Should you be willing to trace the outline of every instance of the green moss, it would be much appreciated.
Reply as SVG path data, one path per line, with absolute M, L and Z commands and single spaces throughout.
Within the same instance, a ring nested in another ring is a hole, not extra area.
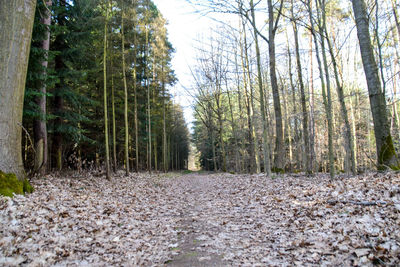
M 34 190 L 33 186 L 31 185 L 27 179 L 26 178 L 23 182 L 23 192 L 26 193 L 32 193 Z
M 1 171 L 0 172 L 0 195 L 11 197 L 14 195 L 12 194 L 17 194 L 32 193 L 34 189 L 33 188 L 30 184 L 28 180 L 26 179 L 23 181 L 18 180 L 18 179 L 15 174 L 9 173 L 5 173 Z
M 389 167 L 394 170 L 400 170 L 400 164 L 396 155 L 396 154 L 391 135 L 388 135 L 382 145 L 378 159 L 378 170 L 384 170 L 388 167 Z M 396 164 L 393 164 L 392 158 L 395 157 L 397 160 Z
M 272 172 L 280 174 L 284 174 L 285 173 L 284 169 L 275 167 L 272 167 L 271 170 Z

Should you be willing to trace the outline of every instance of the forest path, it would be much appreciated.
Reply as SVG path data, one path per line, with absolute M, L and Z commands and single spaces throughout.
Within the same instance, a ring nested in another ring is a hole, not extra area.
M 202 175 L 195 173 L 173 179 L 170 183 L 172 189 L 173 197 L 170 199 L 177 204 L 177 210 L 179 214 L 176 227 L 178 239 L 177 246 L 173 248 L 175 256 L 168 263 L 169 266 L 226 266 L 229 264 L 222 260 L 222 257 L 217 250 L 210 248 L 206 242 L 212 240 L 214 236 L 218 236 L 220 230 L 220 226 L 212 216 L 227 217 L 226 210 L 218 206 L 217 200 L 220 193 L 217 189 L 214 178 L 205 174 Z
M 111 181 L 87 173 L 77 174 L 49 175 L 32 181 L 36 191 L 26 196 L 17 196 L 12 199 L 0 198 L 0 266 L 220 266 L 370 266 L 376 264 L 400 266 L 400 173 L 366 174 L 355 177 L 339 177 L 332 182 L 325 173 L 310 177 L 298 175 L 283 175 L 272 179 L 261 175 L 235 175 L 224 173 L 166 173 L 133 173 L 127 178 L 121 170 Z M 360 205 L 364 200 L 378 205 Z

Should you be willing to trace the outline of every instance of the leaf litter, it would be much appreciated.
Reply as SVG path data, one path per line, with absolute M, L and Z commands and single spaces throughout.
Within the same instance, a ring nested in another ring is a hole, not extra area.
M 400 173 L 390 172 L 381 174 L 369 173 L 354 177 L 340 177 L 332 181 L 323 173 L 312 177 L 297 175 L 282 175 L 275 179 L 269 179 L 262 175 L 205 174 L 171 175 L 139 173 L 126 177 L 120 174 L 111 181 L 89 175 L 83 177 L 50 175 L 33 181 L 36 191 L 30 195 L 0 198 L 0 265 L 11 266 L 40 266 L 44 265 L 69 266 L 135 266 L 139 265 L 150 266 L 176 265 L 219 266 L 233 265 L 238 266 L 349 266 L 400 265 Z

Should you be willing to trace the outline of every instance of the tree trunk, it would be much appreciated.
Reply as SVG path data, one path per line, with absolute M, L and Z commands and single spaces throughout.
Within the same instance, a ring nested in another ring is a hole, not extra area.
M 63 33 L 60 33 L 56 38 L 54 46 L 56 51 L 61 52 L 55 58 L 55 69 L 59 78 L 59 82 L 55 85 L 54 100 L 54 112 L 57 117 L 54 121 L 54 133 L 52 143 L 53 156 L 56 170 L 60 171 L 62 169 L 63 157 L 62 159 L 63 141 L 63 134 L 61 130 L 63 122 L 62 114 L 64 109 L 64 101 L 62 93 L 65 82 L 63 73 L 66 68 L 64 61 L 62 52 L 66 49 L 65 37 Z M 61 11 L 63 12 L 58 15 L 58 24 L 62 27 L 66 25 L 66 20 L 64 10 Z M 61 9 L 65 8 L 66 4 L 66 0 L 60 0 L 60 7 Z
M 33 24 L 36 4 L 36 0 L 16 0 L 12 1 L 0 1 L 0 16 L 1 20 L 0 27 L 0 148 L 0 170 L 9 173 L 15 173 L 19 179 L 23 179 L 25 175 L 22 159 L 22 149 L 21 145 L 22 131 L 22 118 L 24 94 L 26 77 L 30 48 Z
M 297 25 L 294 19 L 292 23 L 294 33 L 295 43 L 295 47 L 297 66 L 298 80 L 299 80 L 301 99 L 302 110 L 303 124 L 303 137 L 305 152 L 305 165 L 306 169 L 305 171 L 308 175 L 312 174 L 312 157 L 310 149 L 309 136 L 308 119 L 308 115 L 306 103 L 305 89 L 304 86 L 302 74 L 302 69 L 299 48 L 298 33 L 297 29 Z M 293 7 L 292 8 L 292 16 L 294 16 Z
M 373 118 L 376 144 L 378 168 L 380 169 L 384 169 L 388 167 L 398 167 L 399 165 L 398 159 L 394 148 L 392 138 L 390 132 L 390 128 L 386 106 L 386 102 L 385 97 L 382 91 L 380 79 L 379 78 L 377 65 L 374 56 L 370 37 L 366 6 L 363 0 L 352 0 L 353 8 L 356 24 L 359 43 L 363 65 L 368 87 L 370 103 Z
M 125 45 L 124 24 L 124 7 L 122 7 L 121 31 L 122 39 L 122 70 L 123 74 L 124 92 L 124 111 L 125 133 L 125 173 L 127 177 L 129 174 L 129 139 L 128 118 L 128 93 L 126 77 L 125 64 Z
M 104 84 L 103 97 L 104 101 L 103 104 L 104 110 L 104 114 L 105 146 L 105 153 L 106 177 L 109 181 L 110 179 L 109 154 L 108 128 L 108 121 L 107 100 L 107 38 L 108 22 L 108 18 L 109 4 L 107 1 L 105 6 L 106 10 L 106 13 L 104 31 L 104 41 L 103 45 L 104 49 L 103 58 L 103 72 Z
M 113 68 L 112 57 L 110 57 L 111 64 L 111 85 L 112 95 L 111 93 L 112 101 L 112 126 L 113 138 L 112 136 L 113 142 L 113 171 L 116 172 L 118 166 L 117 165 L 117 150 L 116 131 L 116 122 L 115 105 L 114 78 Z
M 163 126 L 162 143 L 162 147 L 163 151 L 162 156 L 163 154 L 163 170 L 165 174 L 167 171 L 168 166 L 167 163 L 167 142 L 166 123 L 166 104 L 165 106 L 166 98 L 165 79 L 164 66 L 164 62 L 162 65 L 162 98 L 163 118 Z
M 241 62 L 243 73 L 243 78 L 245 94 L 246 98 L 247 120 L 248 127 L 249 131 L 249 153 L 250 163 L 249 161 L 250 169 L 250 173 L 255 172 L 260 174 L 260 166 L 258 154 L 257 136 L 254 129 L 254 115 L 253 87 L 251 83 L 251 78 L 247 45 L 246 26 L 242 17 L 240 17 L 241 23 L 242 28 L 240 37 L 243 42 L 240 47 L 241 51 Z M 249 94 L 248 89 L 250 89 L 250 97 Z
M 145 71 L 147 73 L 146 77 L 147 87 L 147 110 L 148 128 L 147 126 L 148 132 L 148 148 L 147 152 L 148 156 L 147 158 L 148 160 L 147 164 L 149 173 L 151 173 L 152 165 L 152 148 L 151 144 L 152 140 L 151 129 L 151 104 L 150 100 L 151 90 L 149 76 L 147 71 Z M 149 64 L 149 34 L 149 25 L 146 25 L 146 34 L 145 32 L 146 38 L 145 37 L 146 42 L 146 64 Z M 149 8 L 149 0 L 147 0 L 147 9 L 148 9 L 146 13 L 147 15 L 150 11 Z M 147 70 L 147 65 L 146 67 L 145 65 L 146 69 Z
M 336 85 L 337 92 L 339 100 L 341 111 L 343 117 L 345 128 L 344 134 L 345 136 L 345 142 L 346 158 L 348 159 L 351 171 L 354 176 L 356 172 L 356 164 L 354 146 L 354 141 L 348 116 L 347 108 L 345 102 L 345 98 L 342 84 L 341 84 L 339 79 L 338 68 L 332 45 L 328 35 L 326 26 L 324 30 L 325 31 L 325 35 L 328 46 L 328 48 L 331 58 L 332 63 L 334 70 L 334 74 Z
M 255 45 L 256 49 L 257 69 L 258 77 L 258 81 L 260 97 L 260 106 L 262 118 L 263 136 L 263 142 L 264 164 L 264 171 L 268 177 L 272 176 L 271 175 L 271 168 L 269 151 L 268 132 L 268 125 L 266 119 L 265 112 L 264 97 L 264 93 L 262 79 L 261 64 L 261 60 L 259 47 L 258 40 L 258 36 L 255 23 L 255 14 L 253 0 L 250 1 L 251 8 L 252 24 L 254 32 Z M 278 93 L 278 102 L 279 100 L 279 91 Z M 280 102 L 279 104 L 279 113 L 280 111 Z M 282 118 L 280 118 L 280 122 L 282 123 Z M 275 75 L 275 77 L 276 86 L 277 84 Z M 282 125 L 280 125 L 281 129 L 282 131 Z M 270 63 L 272 60 L 270 57 Z M 277 141 L 278 143 L 278 136 Z M 275 88 L 278 89 L 278 87 Z M 278 116 L 281 117 L 281 115 Z M 278 121 L 277 124 L 278 126 Z
M 272 4 L 272 0 L 268 0 L 269 28 L 269 38 L 268 42 L 269 52 L 269 59 L 270 77 L 273 96 L 274 108 L 275 113 L 276 131 L 275 152 L 274 167 L 278 170 L 284 170 L 285 166 L 285 146 L 283 138 L 283 131 L 282 114 L 280 100 L 278 82 L 277 84 L 276 65 L 275 44 L 275 40 L 276 28 L 279 17 L 274 18 L 274 10 Z M 256 31 L 255 32 L 255 36 L 257 36 Z M 264 137 L 267 138 L 267 136 Z
M 45 82 L 41 86 L 40 91 L 40 95 L 36 98 L 36 102 L 39 108 L 40 118 L 34 120 L 33 124 L 35 152 L 35 160 L 34 169 L 38 174 L 44 175 L 47 169 L 48 147 L 47 137 L 46 116 L 46 92 L 47 90 Z M 42 42 L 42 48 L 45 52 L 45 57 L 42 64 L 44 71 L 43 75 L 47 76 L 48 57 L 48 53 L 50 45 L 50 31 L 49 27 L 51 24 L 51 16 L 50 12 L 47 8 L 48 8 L 52 5 L 52 1 L 48 1 L 44 3 L 47 7 L 41 18 L 41 22 L 46 28 L 45 38 Z

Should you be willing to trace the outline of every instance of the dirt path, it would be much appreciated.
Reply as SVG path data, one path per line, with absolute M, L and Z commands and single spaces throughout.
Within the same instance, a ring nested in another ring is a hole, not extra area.
M 211 177 L 204 175 L 192 174 L 178 179 L 174 179 L 172 187 L 178 190 L 180 194 L 174 194 L 175 198 L 173 201 L 177 203 L 184 203 L 178 209 L 180 215 L 177 224 L 177 231 L 178 239 L 177 246 L 173 248 L 175 254 L 172 260 L 168 261 L 168 265 L 173 266 L 226 266 L 229 264 L 223 261 L 220 252 L 207 246 L 206 241 L 210 241 L 214 236 L 218 236 L 220 229 L 219 225 L 210 219 L 210 215 L 215 214 L 222 217 L 226 216 L 226 211 L 219 209 L 215 204 L 215 197 L 213 193 L 215 185 Z

